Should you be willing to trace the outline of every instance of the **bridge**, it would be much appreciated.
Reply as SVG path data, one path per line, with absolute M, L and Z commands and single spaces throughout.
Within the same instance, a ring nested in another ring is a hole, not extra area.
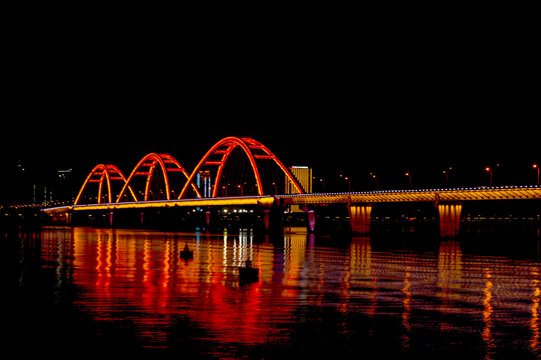
M 83 183 L 72 205 L 42 209 L 45 213 L 57 216 L 64 216 L 68 223 L 72 213 L 95 211 L 108 211 L 112 225 L 114 212 L 129 209 L 140 209 L 142 222 L 144 209 L 193 207 L 204 208 L 235 206 L 256 207 L 263 210 L 265 227 L 269 227 L 271 210 L 297 204 L 308 215 L 308 226 L 313 232 L 316 220 L 315 209 L 319 205 L 342 204 L 347 205 L 352 230 L 361 233 L 369 231 L 372 207 L 377 203 L 405 203 L 430 202 L 435 204 L 439 213 L 440 227 L 443 235 L 452 235 L 458 231 L 463 202 L 470 201 L 511 200 L 541 200 L 541 189 L 540 185 L 473 187 L 452 188 L 331 193 L 306 193 L 295 177 L 267 147 L 252 138 L 242 137 L 225 137 L 212 146 L 202 158 L 191 173 L 187 172 L 177 160 L 168 154 L 151 153 L 141 158 L 127 178 L 115 164 L 98 164 L 92 169 Z M 288 189 L 293 189 L 292 194 L 285 194 L 286 184 Z M 207 224 L 211 219 L 207 210 Z

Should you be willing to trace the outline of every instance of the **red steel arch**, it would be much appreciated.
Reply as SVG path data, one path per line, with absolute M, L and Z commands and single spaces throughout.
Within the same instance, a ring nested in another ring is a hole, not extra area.
M 296 180 L 278 158 L 265 146 L 259 142 L 251 138 L 245 137 L 227 137 L 222 139 L 209 149 L 194 169 L 178 198 L 181 199 L 185 197 L 187 193 L 189 184 L 194 186 L 193 181 L 203 165 L 218 165 L 218 170 L 214 182 L 214 188 L 212 192 L 212 197 L 216 197 L 218 191 L 223 169 L 228 157 L 235 148 L 239 147 L 243 150 L 247 157 L 253 170 L 258 194 L 260 196 L 264 195 L 260 174 L 256 163 L 256 159 L 270 160 L 275 162 L 288 178 L 300 194 L 304 192 Z M 221 155 L 220 159 L 216 161 L 209 161 L 209 156 L 217 154 Z M 259 153 L 254 153 L 254 150 L 258 150 Z
M 120 202 L 127 188 L 130 188 L 130 183 L 135 176 L 146 176 L 146 182 L 143 202 L 144 201 L 148 201 L 151 179 L 158 164 L 162 172 L 165 184 L 165 188 L 166 200 L 171 200 L 171 191 L 168 173 L 173 172 L 182 172 L 187 179 L 190 177 L 186 171 L 175 158 L 168 154 L 149 153 L 141 159 L 132 171 L 120 193 L 116 202 Z M 194 184 L 193 187 L 198 197 L 202 197 Z M 132 192 L 135 201 L 139 201 L 136 195 Z
M 111 188 L 111 181 L 123 181 L 123 188 L 126 188 L 127 182 L 125 177 L 121 171 L 116 166 L 109 164 L 97 164 L 91 171 L 84 182 L 75 200 L 74 205 L 78 205 L 86 188 L 89 183 L 99 183 L 98 192 L 98 205 L 101 201 L 104 181 L 107 187 L 107 199 L 109 203 L 113 203 L 113 198 Z M 127 188 L 135 199 L 135 195 L 132 190 L 128 185 Z

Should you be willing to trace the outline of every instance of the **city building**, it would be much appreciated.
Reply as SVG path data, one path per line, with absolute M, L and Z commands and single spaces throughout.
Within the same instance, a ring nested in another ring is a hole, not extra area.
M 312 169 L 307 166 L 293 166 L 289 168 L 290 172 L 295 178 L 305 193 L 312 193 Z M 285 179 L 285 194 L 293 194 L 297 193 L 296 187 L 294 187 L 286 176 Z M 300 212 L 303 210 L 297 205 L 292 205 L 290 211 L 293 212 Z
M 211 173 L 208 171 L 200 171 L 197 173 L 196 180 L 196 184 L 199 189 L 200 189 L 201 193 L 201 195 L 205 198 L 212 197 L 212 185 Z

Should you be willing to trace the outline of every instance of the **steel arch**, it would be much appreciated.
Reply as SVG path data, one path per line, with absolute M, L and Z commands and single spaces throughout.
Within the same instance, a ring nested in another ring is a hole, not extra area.
M 107 187 L 107 198 L 109 203 L 112 203 L 111 180 L 122 180 L 124 184 L 122 188 L 126 187 L 127 182 L 125 177 L 121 171 L 114 165 L 110 164 L 97 164 L 91 171 L 85 180 L 79 191 L 74 203 L 74 205 L 78 205 L 82 195 L 84 191 L 89 183 L 99 183 L 98 192 L 98 204 L 101 204 L 102 193 L 103 189 L 103 184 L 105 180 Z M 134 198 L 136 197 L 130 186 L 127 187 Z
M 303 194 L 303 190 L 292 175 L 278 158 L 265 146 L 259 142 L 251 138 L 245 137 L 227 137 L 222 139 L 210 148 L 197 165 L 188 179 L 178 198 L 181 199 L 185 197 L 190 183 L 194 187 L 193 181 L 203 165 L 218 165 L 218 170 L 214 182 L 214 188 L 212 192 L 212 197 L 216 197 L 218 191 L 223 169 L 225 164 L 231 153 L 236 147 L 240 146 L 248 158 L 254 174 L 258 195 L 263 197 L 263 187 L 259 171 L 256 163 L 256 159 L 262 159 L 273 160 L 285 174 L 300 194 Z M 222 154 L 220 161 L 207 161 L 212 154 Z M 254 154 L 252 150 L 259 149 L 265 154 Z M 219 148 L 225 147 L 224 150 Z
M 143 157 L 133 169 L 124 186 L 118 196 L 116 202 L 120 202 L 120 201 L 126 190 L 126 189 L 130 187 L 130 183 L 135 176 L 147 176 L 143 201 L 148 201 L 149 191 L 151 180 L 157 164 L 160 167 L 162 172 L 165 184 L 166 201 L 171 199 L 171 192 L 168 174 L 170 172 L 182 172 L 187 179 L 190 177 L 186 171 L 175 158 L 168 154 L 149 153 Z M 201 198 L 201 195 L 195 185 L 192 185 L 198 197 Z M 135 201 L 139 201 L 137 196 L 131 191 Z M 143 168 L 147 167 L 146 172 Z

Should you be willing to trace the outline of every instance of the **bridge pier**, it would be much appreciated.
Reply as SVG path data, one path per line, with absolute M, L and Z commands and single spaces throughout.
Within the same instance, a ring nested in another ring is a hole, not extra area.
M 264 209 L 266 210 L 263 210 L 263 220 L 266 232 L 267 231 L 269 231 L 270 227 L 270 216 L 271 218 L 270 212 L 272 212 L 268 209 Z
M 372 208 L 372 204 L 349 204 L 348 209 L 350 218 L 350 222 L 352 231 L 356 233 L 363 234 L 369 233 L 370 229 L 370 220 Z
M 282 230 L 282 220 L 283 208 L 279 206 L 276 206 L 269 209 L 263 209 L 262 214 L 264 227 L 266 232 L 278 232 Z
M 463 204 L 460 202 L 457 203 L 436 203 L 439 215 L 440 231 L 440 235 L 443 237 L 453 237 L 459 234 L 460 226 L 460 221 Z
M 309 233 L 315 233 L 316 229 L 316 221 L 317 217 L 314 209 L 310 209 L 306 206 L 301 208 L 302 212 L 303 211 L 306 216 L 306 227 Z
M 220 230 L 226 223 L 222 222 L 222 217 L 220 213 L 221 209 L 211 207 L 207 207 L 204 211 L 204 216 L 198 219 L 198 225 L 201 226 L 207 230 L 214 230 L 212 231 Z
M 313 210 L 308 210 L 306 211 L 308 219 L 308 228 L 311 233 L 315 233 L 316 219 L 315 211 L 312 209 Z

